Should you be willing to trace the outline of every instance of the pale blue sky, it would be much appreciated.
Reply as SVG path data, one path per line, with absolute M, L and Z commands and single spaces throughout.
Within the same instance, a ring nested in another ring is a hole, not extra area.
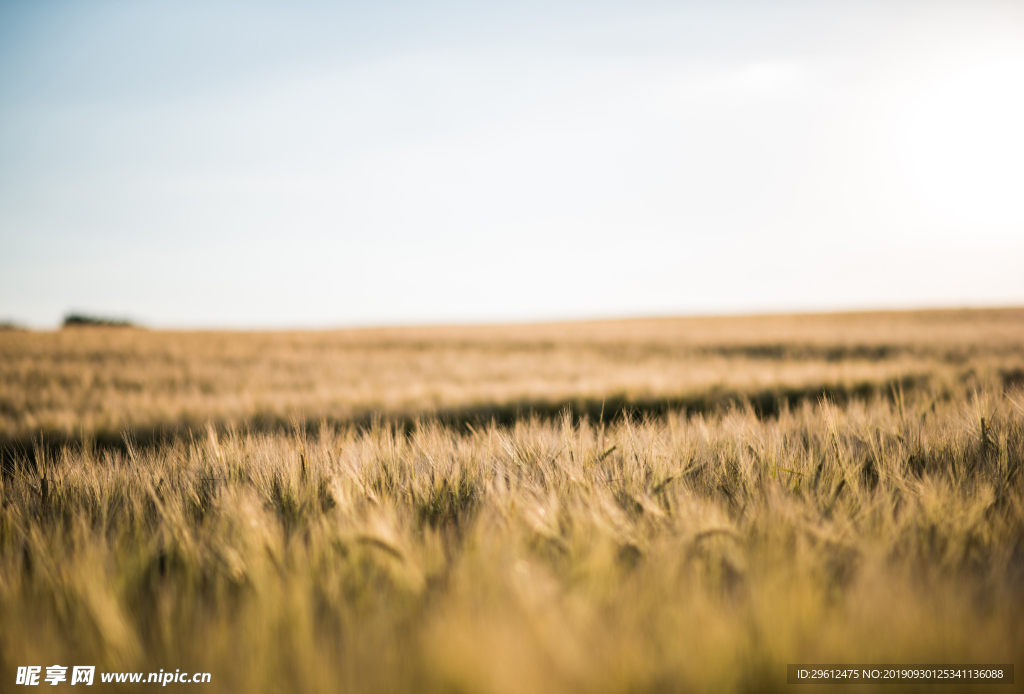
M 550 319 L 662 314 L 1024 303 L 1024 2 L 508 2 L 0 2 L 0 318 L 40 327 L 55 326 L 68 310 L 129 317 L 152 326 L 286 327 Z

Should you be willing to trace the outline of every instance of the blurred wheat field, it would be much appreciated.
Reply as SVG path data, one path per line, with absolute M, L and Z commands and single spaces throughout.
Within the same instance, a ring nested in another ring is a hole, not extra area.
M 95 664 L 100 670 L 212 672 L 208 691 L 299 692 L 750 692 L 784 690 L 786 663 L 1017 663 L 1024 649 L 1024 310 L 700 319 L 530 326 L 287 333 L 168 333 L 122 329 L 1 334 L 4 436 L 0 518 L 0 676 L 7 678 L 19 664 Z M 546 403 L 557 412 L 523 406 L 511 420 L 443 417 L 466 407 Z M 592 403 L 615 398 L 638 406 L 593 417 Z M 167 425 L 167 438 L 140 443 L 131 432 Z M 774 409 L 759 408 L 753 395 L 778 394 Z M 103 431 L 126 432 L 124 439 L 105 443 Z M 646 407 L 659 400 L 701 408 Z
M 54 332 L 0 331 L 0 441 L 30 440 L 41 433 L 66 437 L 97 436 L 120 440 L 122 431 L 202 429 L 207 422 L 289 426 L 294 419 L 348 421 L 374 413 L 415 415 L 478 408 L 508 408 L 513 415 L 519 403 L 556 413 L 564 406 L 617 398 L 624 403 L 678 402 L 679 406 L 721 401 L 717 396 L 770 395 L 780 390 L 813 397 L 825 388 L 839 394 L 928 380 L 933 390 L 956 389 L 966 380 L 994 375 L 1024 381 L 1024 310 L 1018 309 L 892 313 L 693 318 L 513 326 L 449 327 L 276 333 L 176 332 L 82 327 Z

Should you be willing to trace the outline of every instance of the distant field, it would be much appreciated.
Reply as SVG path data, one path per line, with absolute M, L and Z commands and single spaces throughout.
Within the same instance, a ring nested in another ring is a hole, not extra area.
M 603 400 L 610 407 L 706 409 L 743 396 L 770 408 L 787 399 L 887 390 L 895 383 L 949 393 L 989 379 L 995 383 L 1024 381 L 1024 309 L 673 319 L 515 326 L 390 329 L 277 333 L 176 332 L 84 327 L 51 332 L 0 331 L 0 440 L 30 442 L 41 433 L 56 439 L 90 436 L 117 442 L 125 429 L 145 440 L 150 433 L 203 428 L 206 423 L 278 427 L 297 420 L 364 421 L 374 413 L 409 417 L 431 413 L 510 420 L 531 410 L 556 415 L 564 405 L 598 417 Z
M 0 330 L 0 692 L 12 689 L 17 666 L 96 665 L 98 672 L 211 672 L 210 692 L 787 692 L 786 663 L 1014 663 L 1020 679 L 1024 650 L 1024 310 L 1003 310 L 685 319 L 499 327 L 267 333 L 177 333 L 118 328 L 77 328 L 51 333 Z M 116 691 L 150 691 L 154 685 L 119 684 Z M 937 685 L 899 685 L 900 691 L 933 691 Z M 858 684 L 857 692 L 893 688 Z M 942 691 L 971 690 L 961 681 Z

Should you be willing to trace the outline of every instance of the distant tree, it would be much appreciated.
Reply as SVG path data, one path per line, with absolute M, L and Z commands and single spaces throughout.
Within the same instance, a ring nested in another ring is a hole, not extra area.
M 123 319 L 117 319 L 93 316 L 77 313 L 71 313 L 66 315 L 63 321 L 63 327 L 85 327 L 89 326 L 106 327 L 135 327 L 131 321 Z

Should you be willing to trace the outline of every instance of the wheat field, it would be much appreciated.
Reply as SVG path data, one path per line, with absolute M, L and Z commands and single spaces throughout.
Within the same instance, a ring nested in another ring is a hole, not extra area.
M 209 671 L 205 692 L 752 692 L 785 690 L 787 663 L 1024 663 L 1024 309 L 898 313 L 709 318 L 544 325 L 273 333 L 180 333 L 116 328 L 0 332 L 0 495 L 0 675 L 6 692 L 19 665 L 91 664 L 104 671 Z

